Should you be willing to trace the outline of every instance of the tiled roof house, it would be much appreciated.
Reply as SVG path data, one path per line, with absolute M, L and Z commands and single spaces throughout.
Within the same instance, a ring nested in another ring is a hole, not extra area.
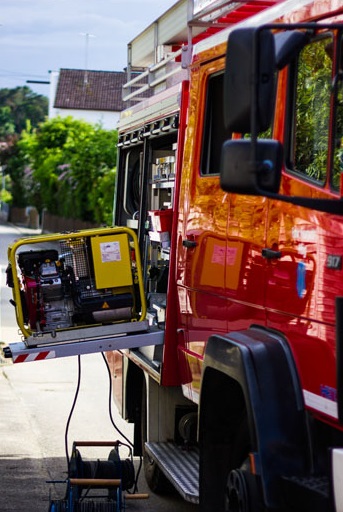
M 105 129 L 115 129 L 119 118 L 119 112 L 125 108 L 125 104 L 122 100 L 122 87 L 126 80 L 126 74 L 123 72 L 101 71 L 70 69 L 62 69 L 58 72 L 51 72 L 50 87 L 50 101 L 49 118 L 59 116 L 63 117 L 72 116 L 78 119 L 83 119 L 92 123 L 101 123 Z

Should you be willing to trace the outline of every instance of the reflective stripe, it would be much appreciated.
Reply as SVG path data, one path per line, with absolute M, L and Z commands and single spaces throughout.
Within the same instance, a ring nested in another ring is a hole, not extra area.
M 57 357 L 56 356 L 55 351 L 45 351 L 36 353 L 28 354 L 22 354 L 13 357 L 13 363 L 19 363 L 36 361 L 40 360 L 44 360 Z

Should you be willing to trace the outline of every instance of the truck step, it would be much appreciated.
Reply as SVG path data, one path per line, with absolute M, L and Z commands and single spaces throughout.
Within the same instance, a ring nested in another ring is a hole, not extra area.
M 173 484 L 183 498 L 187 501 L 193 503 L 199 503 L 199 453 L 198 449 L 193 447 L 188 449 L 178 446 L 171 442 L 160 443 L 154 442 L 150 442 L 145 444 L 146 451 L 156 462 L 161 470 Z
M 324 510 L 328 511 L 333 510 L 332 503 L 330 483 L 328 478 L 324 476 L 293 476 L 289 477 L 283 477 L 284 497 L 285 495 L 286 503 L 290 510 L 305 512 L 309 510 L 312 512 L 319 512 Z

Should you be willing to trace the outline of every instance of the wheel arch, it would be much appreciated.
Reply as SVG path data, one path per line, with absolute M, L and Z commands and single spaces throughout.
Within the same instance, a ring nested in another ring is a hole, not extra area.
M 254 454 L 256 474 L 260 476 L 264 503 L 269 508 L 279 508 L 282 497 L 281 476 L 302 474 L 309 468 L 310 458 L 306 418 L 302 391 L 295 364 L 291 351 L 286 339 L 278 332 L 255 326 L 246 330 L 222 335 L 211 336 L 207 345 L 204 361 L 200 400 L 199 434 L 200 456 L 200 510 L 206 510 L 214 500 L 219 511 L 224 509 L 223 489 L 226 485 L 227 475 L 237 462 L 237 451 L 245 449 L 241 418 L 245 415 L 249 438 L 250 452 Z M 242 447 L 237 446 L 242 441 Z

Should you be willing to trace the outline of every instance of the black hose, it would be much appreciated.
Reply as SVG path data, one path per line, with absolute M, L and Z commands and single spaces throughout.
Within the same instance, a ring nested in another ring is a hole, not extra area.
M 134 445 L 117 426 L 114 420 L 112 412 L 112 380 L 110 368 L 107 360 L 103 352 L 101 354 L 105 363 L 108 374 L 109 380 L 109 399 L 108 403 L 109 407 L 109 416 L 112 424 L 115 429 L 118 433 L 127 443 L 119 443 L 122 445 L 127 447 L 130 453 L 130 457 L 133 462 L 133 451 Z M 82 356 L 78 355 L 78 375 L 77 384 L 71 409 L 68 418 L 65 431 L 65 449 L 67 464 L 68 472 L 68 476 L 70 472 L 70 460 L 68 448 L 68 435 L 70 423 L 72 418 L 77 401 L 80 389 L 81 379 L 81 357 Z M 134 483 L 134 487 L 133 492 L 137 492 L 138 488 L 138 480 L 142 466 L 142 456 L 140 456 L 140 460 L 138 469 Z
M 81 378 L 81 356 L 79 355 L 77 356 L 78 360 L 78 375 L 77 386 L 75 392 L 73 403 L 70 411 L 66 426 L 65 433 L 65 450 L 67 462 L 68 474 L 69 476 L 70 464 L 70 459 L 68 449 L 68 434 L 70 422 L 75 408 L 80 388 Z
M 113 426 L 120 436 L 125 439 L 129 446 L 127 446 L 130 450 L 131 459 L 133 458 L 132 451 L 134 447 L 133 443 L 127 438 L 117 426 L 113 418 L 112 409 L 112 378 L 110 368 L 107 360 L 104 353 L 102 352 L 102 356 L 106 366 L 109 378 L 109 414 L 111 422 Z M 134 484 L 133 493 L 137 492 L 138 488 L 138 480 L 142 465 L 142 456 L 140 456 L 140 461 Z M 122 442 L 121 444 L 125 446 Z

